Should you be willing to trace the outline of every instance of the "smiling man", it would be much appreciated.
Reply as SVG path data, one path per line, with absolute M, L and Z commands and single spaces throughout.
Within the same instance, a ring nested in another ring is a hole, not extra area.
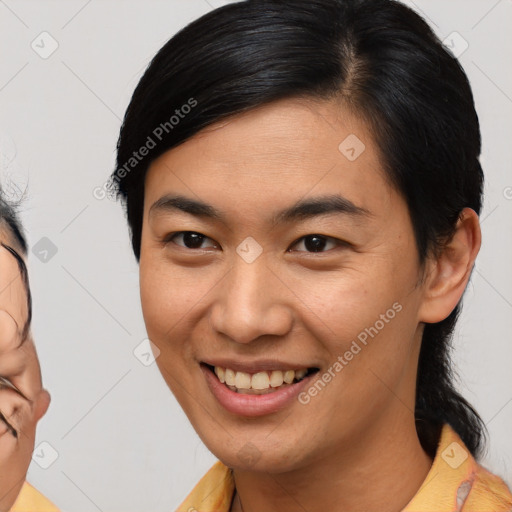
M 152 163 L 145 179 L 145 205 L 140 264 L 142 306 L 149 337 L 160 349 L 157 365 L 204 443 L 230 467 L 242 466 L 236 487 L 252 503 L 262 492 L 279 504 L 280 485 L 309 478 L 321 496 L 333 495 L 324 508 L 331 509 L 350 488 L 363 490 L 366 480 L 378 480 L 372 500 L 385 500 L 390 486 L 395 488 L 397 510 L 406 504 L 428 474 L 432 461 L 418 440 L 413 412 L 416 371 L 422 332 L 421 321 L 436 321 L 455 303 L 463 289 L 480 240 L 476 214 L 469 209 L 455 241 L 460 250 L 442 271 L 452 273 L 449 293 L 433 299 L 428 286 L 418 286 L 422 274 L 414 249 L 414 234 L 404 199 L 386 183 L 370 133 L 346 112 L 336 119 L 339 105 L 292 100 L 278 102 L 202 132 Z M 401 304 L 403 309 L 318 397 L 305 407 L 297 398 L 349 348 L 353 340 L 395 303 Z M 355 162 L 348 161 L 338 150 L 339 141 L 356 132 L 367 148 Z M 211 206 L 199 208 L 160 200 L 170 193 L 191 195 Z M 259 457 L 249 469 L 239 457 L 251 445 Z M 263 251 L 250 261 L 240 251 L 249 236 L 249 254 Z M 314 505 L 295 491 L 297 499 L 309 510 Z M 388 461 L 386 473 L 381 475 L 381 458 Z M 430 284 L 435 289 L 436 277 L 429 268 Z M 330 477 L 338 465 L 336 486 Z M 367 472 L 353 471 L 355 461 Z M 254 510 L 268 510 L 262 501 Z
M 147 334 L 159 351 L 157 366 L 199 436 L 218 460 L 178 508 L 179 512 L 282 512 L 302 510 L 441 512 L 512 509 L 512 497 L 504 482 L 479 464 L 485 428 L 478 414 L 454 388 L 451 378 L 450 339 L 481 243 L 479 220 L 484 176 L 479 162 L 480 133 L 470 85 L 457 60 L 446 50 L 422 18 L 402 4 L 389 0 L 257 0 L 235 3 L 210 12 L 175 35 L 155 56 L 134 92 L 122 126 L 112 183 L 126 208 L 134 253 L 140 264 L 140 292 Z M 177 107 L 184 113 L 135 168 L 125 168 L 132 156 Z

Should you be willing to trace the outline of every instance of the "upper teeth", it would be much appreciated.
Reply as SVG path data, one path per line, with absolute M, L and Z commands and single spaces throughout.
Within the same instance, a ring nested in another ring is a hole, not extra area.
M 230 386 L 234 386 L 239 389 L 253 389 L 262 390 L 281 386 L 283 382 L 290 385 L 295 379 L 300 380 L 306 375 L 308 369 L 290 370 L 283 371 L 275 370 L 270 372 L 262 371 L 251 375 L 245 372 L 237 372 L 231 369 L 215 366 L 214 371 L 221 383 L 225 383 Z

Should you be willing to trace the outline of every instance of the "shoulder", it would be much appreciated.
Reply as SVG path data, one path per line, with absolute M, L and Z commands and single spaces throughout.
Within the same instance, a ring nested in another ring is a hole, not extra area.
M 422 512 L 426 511 L 447 512 L 512 512 L 512 496 L 510 490 L 502 479 L 488 470 L 478 463 L 460 437 L 449 424 L 445 424 L 442 429 L 436 453 L 430 471 L 417 493 L 402 512 Z
M 9 512 L 60 512 L 58 508 L 49 500 L 29 483 L 25 481 L 16 501 Z
M 512 493 L 502 478 L 497 475 L 492 473 L 476 462 L 475 467 L 474 478 L 468 495 L 464 505 L 463 511 L 474 512 L 491 510 L 496 511 L 512 511 Z

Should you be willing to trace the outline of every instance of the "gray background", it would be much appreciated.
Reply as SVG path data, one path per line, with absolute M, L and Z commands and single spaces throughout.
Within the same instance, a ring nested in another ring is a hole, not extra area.
M 122 116 L 135 86 L 151 57 L 178 29 L 215 7 L 227 3 L 201 0 L 163 1 L 0 1 L 0 139 L 1 179 L 7 194 L 14 199 L 23 195 L 22 216 L 32 248 L 29 261 L 35 309 L 33 327 L 45 383 L 52 395 L 52 405 L 38 428 L 36 456 L 27 479 L 65 511 L 169 511 L 176 507 L 215 460 L 200 441 L 164 383 L 155 364 L 145 366 L 132 352 L 146 338 L 138 292 L 138 268 L 130 249 L 128 233 L 121 206 L 109 199 L 97 200 L 92 190 L 105 182 L 114 165 L 114 150 Z M 473 403 L 488 425 L 491 442 L 485 465 L 512 484 L 512 336 L 512 144 L 512 72 L 512 0 L 419 0 L 406 3 L 424 14 L 442 40 L 449 36 L 458 51 L 469 45 L 459 58 L 472 83 L 483 134 L 483 165 L 487 176 L 485 206 L 482 216 L 483 244 L 467 294 L 455 341 L 455 356 L 465 396 Z M 58 47 L 50 57 L 43 53 L 58 43 Z

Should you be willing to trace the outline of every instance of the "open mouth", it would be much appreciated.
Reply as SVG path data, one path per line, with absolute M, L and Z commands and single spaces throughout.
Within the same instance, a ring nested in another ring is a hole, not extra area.
M 232 391 L 240 394 L 257 395 L 261 395 L 275 392 L 290 386 L 299 382 L 311 375 L 318 372 L 320 368 L 302 368 L 295 370 L 282 370 L 262 371 L 255 373 L 240 372 L 227 368 L 200 363 L 216 376 L 219 381 Z

